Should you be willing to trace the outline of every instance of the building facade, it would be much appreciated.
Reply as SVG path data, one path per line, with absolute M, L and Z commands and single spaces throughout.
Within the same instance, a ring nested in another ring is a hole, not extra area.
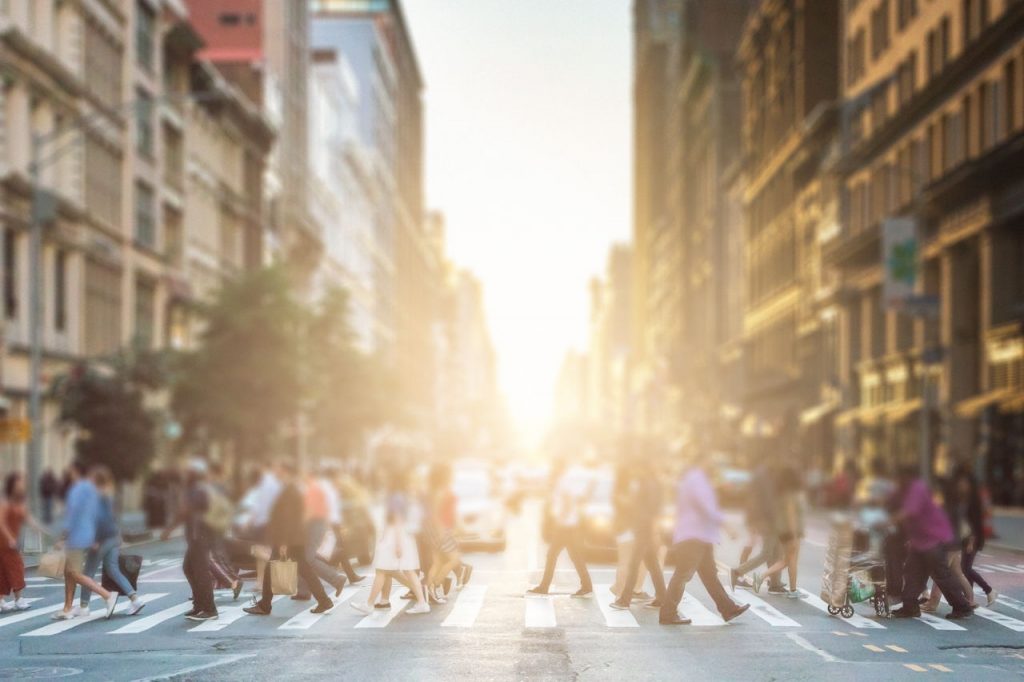
M 878 455 L 900 464 L 917 464 L 922 456 L 938 472 L 958 461 L 970 462 L 989 486 L 996 503 L 1024 504 L 1024 406 L 1022 312 L 1024 305 L 1021 270 L 1024 175 L 1020 146 L 1024 117 L 1024 4 L 1011 0 L 849 0 L 843 4 L 842 85 L 848 120 L 842 183 L 845 194 L 842 228 L 826 245 L 826 256 L 840 274 L 842 295 L 839 376 L 846 394 L 840 424 L 850 457 L 863 461 Z M 888 218 L 903 216 L 916 220 L 920 257 L 917 290 L 924 304 L 917 310 L 886 309 L 882 301 L 881 224 Z

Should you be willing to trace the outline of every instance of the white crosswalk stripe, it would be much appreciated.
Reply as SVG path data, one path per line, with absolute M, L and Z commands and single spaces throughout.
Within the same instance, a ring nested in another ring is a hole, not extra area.
M 59 610 L 63 609 L 63 601 L 59 603 L 40 608 L 34 608 L 26 611 L 11 615 L 6 615 L 0 618 L 0 628 L 8 626 L 44 615 L 53 613 Z M 96 600 L 99 598 L 94 594 L 91 600 Z
M 487 590 L 487 585 L 467 585 L 459 592 L 454 605 L 448 615 L 442 623 L 442 627 L 453 627 L 468 628 L 473 626 L 483 606 Z
M 130 623 L 122 627 L 112 631 L 108 634 L 138 634 L 146 631 L 170 619 L 183 614 L 193 609 L 193 602 L 189 600 L 153 614 L 135 619 Z
M 391 599 L 391 608 L 388 610 L 376 610 L 359 621 L 354 627 L 360 629 L 369 628 L 373 629 L 387 627 L 394 618 L 409 606 L 409 602 L 401 599 Z
M 537 596 L 528 596 L 524 598 L 525 604 L 525 628 L 552 628 L 557 627 L 557 620 L 554 605 L 554 597 L 549 595 L 541 595 Z
M 837 619 L 847 624 L 859 629 L 887 629 L 882 624 L 859 615 L 855 614 L 853 617 L 848 619 L 837 615 Z M 828 613 L 827 604 L 819 597 L 801 588 L 799 590 L 802 596 L 802 601 L 823 612 Z
M 594 588 L 595 599 L 604 617 L 605 625 L 612 628 L 622 628 L 626 627 L 633 628 L 640 626 L 633 614 L 628 610 L 622 610 L 612 609 L 611 604 L 615 598 L 610 589 L 610 585 L 595 585 Z
M 681 612 L 688 618 L 690 618 L 694 626 L 712 627 L 725 625 L 725 621 L 716 613 L 713 612 L 705 606 L 691 594 L 685 592 L 681 606 Z
M 967 629 L 952 621 L 938 617 L 932 614 L 922 613 L 916 620 L 924 623 L 935 630 L 946 631 L 963 631 Z
M 41 628 L 24 633 L 20 636 L 27 637 L 38 637 L 55 635 L 97 620 L 106 620 L 106 609 L 92 611 L 89 616 L 57 621 Z M 148 593 L 139 597 L 145 604 L 164 597 L 167 593 Z M 114 614 L 121 613 L 128 608 L 129 602 L 123 601 L 115 608 Z
M 974 610 L 975 615 L 984 618 L 1016 632 L 1024 632 L 1024 621 L 1019 620 L 985 607 L 980 607 Z
M 346 605 L 361 588 L 354 586 L 347 586 L 343 590 L 340 596 L 334 599 L 334 606 L 327 612 L 323 614 L 313 614 L 310 609 L 304 609 L 284 623 L 277 629 L 286 630 L 308 630 L 325 616 L 334 612 Z
M 211 632 L 223 630 L 240 619 L 249 615 L 244 610 L 249 604 L 235 606 L 223 609 L 219 609 L 218 619 L 203 622 L 189 630 L 189 632 Z M 277 602 L 283 598 L 281 595 L 273 596 L 272 604 Z
M 777 609 L 755 595 L 745 590 L 737 590 L 734 594 L 734 599 L 742 604 L 750 604 L 749 611 L 763 620 L 773 627 L 801 627 L 800 623 L 787 616 Z

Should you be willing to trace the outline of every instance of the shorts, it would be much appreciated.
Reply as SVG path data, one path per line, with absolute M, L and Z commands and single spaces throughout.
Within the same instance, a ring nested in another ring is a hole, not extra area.
M 74 574 L 79 574 L 83 572 L 86 555 L 87 550 L 81 549 L 66 549 L 65 554 L 65 577 Z

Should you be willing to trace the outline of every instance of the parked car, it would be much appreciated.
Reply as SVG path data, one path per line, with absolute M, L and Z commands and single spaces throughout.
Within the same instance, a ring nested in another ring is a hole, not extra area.
M 453 472 L 452 489 L 457 499 L 456 516 L 456 527 L 460 544 L 467 548 L 485 548 L 492 551 L 503 551 L 506 546 L 506 511 L 505 502 L 494 484 L 491 474 L 486 468 L 472 467 L 456 467 Z

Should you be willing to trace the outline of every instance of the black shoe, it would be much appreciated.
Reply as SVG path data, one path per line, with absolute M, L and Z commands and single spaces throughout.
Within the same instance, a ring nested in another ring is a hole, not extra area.
M 264 616 L 270 615 L 271 611 L 269 609 L 265 609 L 259 605 L 255 605 L 253 606 L 244 608 L 243 611 L 251 615 Z
M 330 600 L 324 602 L 316 604 L 318 605 L 309 611 L 310 613 L 317 614 L 321 614 L 325 613 L 329 611 L 334 607 L 334 603 Z
M 746 612 L 750 608 L 750 604 L 737 605 L 737 608 L 731 611 L 727 614 L 723 614 L 722 617 L 725 622 L 728 622 L 736 618 Z
M 232 590 L 233 600 L 237 601 L 241 592 L 242 592 L 244 586 L 242 580 L 237 580 L 235 586 Z
M 218 618 L 218 614 L 215 612 L 204 611 L 200 611 L 186 616 L 187 619 L 193 621 L 204 621 L 215 620 Z
M 343 576 L 341 576 L 336 583 L 332 584 L 335 589 L 335 598 L 340 597 L 343 589 L 346 583 L 346 578 Z
M 612 609 L 629 611 L 630 607 L 630 603 L 620 601 L 616 600 L 618 601 L 614 601 L 609 605 Z
M 951 620 L 958 620 L 967 618 L 973 615 L 973 610 L 962 610 L 964 611 L 953 610 L 952 612 L 946 615 L 946 619 Z
M 198 609 L 193 608 L 193 609 L 184 614 L 184 618 L 189 618 L 199 613 Z
M 583 588 L 581 587 L 578 591 L 572 594 L 571 597 L 576 598 L 590 598 L 593 594 L 592 588 Z
M 308 601 L 312 600 L 312 596 L 309 594 L 296 594 L 291 596 L 291 599 L 295 601 Z
M 378 610 L 391 610 L 391 605 L 389 601 L 385 602 L 381 602 L 374 605 L 374 608 Z
M 664 625 L 689 625 L 692 623 L 691 619 L 682 617 L 677 615 L 673 619 L 672 617 L 666 618 L 659 618 L 659 624 Z
M 548 595 L 549 593 L 547 589 L 543 589 L 538 586 L 527 590 L 526 595 Z
M 915 618 L 920 617 L 921 613 L 920 609 L 911 609 L 904 607 L 902 607 L 891 612 L 891 617 L 896 618 Z

